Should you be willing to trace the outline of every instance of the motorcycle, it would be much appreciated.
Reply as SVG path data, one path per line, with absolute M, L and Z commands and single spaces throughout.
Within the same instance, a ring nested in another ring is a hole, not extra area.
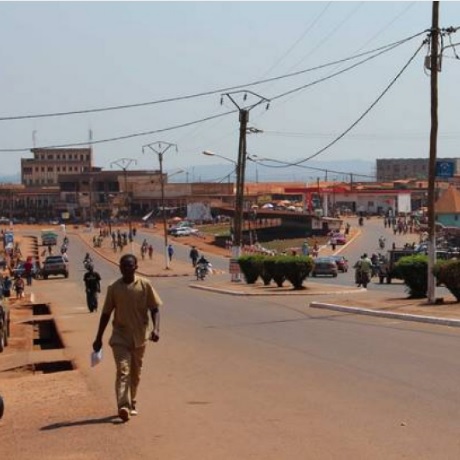
M 204 280 L 207 275 L 211 273 L 211 265 L 209 262 L 203 263 L 205 262 L 201 262 L 197 264 L 195 269 L 197 280 Z
M 365 288 L 366 288 L 370 281 L 369 273 L 360 271 L 357 276 L 358 276 L 358 282 Z
M 83 260 L 83 263 L 85 270 L 89 270 L 89 269 L 94 267 L 94 266 L 93 262 L 91 258 L 90 258 Z

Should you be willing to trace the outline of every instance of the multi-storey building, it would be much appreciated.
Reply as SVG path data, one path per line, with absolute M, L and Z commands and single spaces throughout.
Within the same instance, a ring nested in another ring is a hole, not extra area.
M 376 166 L 377 182 L 392 181 L 406 179 L 414 179 L 427 180 L 428 178 L 429 164 L 429 158 L 417 158 L 393 159 L 376 159 Z M 454 176 L 460 172 L 460 158 L 444 158 L 438 160 L 445 161 L 454 162 Z
M 58 185 L 58 180 L 59 176 L 71 174 L 83 174 L 91 171 L 93 162 L 91 148 L 39 148 L 31 150 L 35 158 L 27 159 L 21 159 L 21 182 L 26 186 L 33 187 Z

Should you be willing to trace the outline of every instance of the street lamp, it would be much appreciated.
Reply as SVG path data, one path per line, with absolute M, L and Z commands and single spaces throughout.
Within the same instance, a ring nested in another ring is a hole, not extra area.
M 166 219 L 165 202 L 164 188 L 163 163 L 163 156 L 171 147 L 175 147 L 177 153 L 178 150 L 176 144 L 160 141 L 155 142 L 142 146 L 143 153 L 145 153 L 145 148 L 149 148 L 153 152 L 158 155 L 160 170 L 161 198 L 162 215 L 164 236 L 164 245 L 165 267 L 167 269 L 169 269 L 168 240 L 167 223 Z
M 127 215 L 129 231 L 129 237 L 131 244 L 131 249 L 133 253 L 133 239 L 132 228 L 130 207 L 128 190 L 127 177 L 127 170 L 132 163 L 137 164 L 137 160 L 129 158 L 121 158 L 110 163 L 110 166 L 112 169 L 114 165 L 122 169 L 124 174 L 125 199 L 125 205 L 127 209 Z

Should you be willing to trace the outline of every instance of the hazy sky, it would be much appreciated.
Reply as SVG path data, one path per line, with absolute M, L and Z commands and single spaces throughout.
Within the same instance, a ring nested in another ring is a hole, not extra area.
M 432 2 L 259 2 L 0 2 L 0 78 L 1 92 L 0 117 L 75 111 L 146 102 L 216 91 L 211 95 L 129 109 L 46 118 L 0 121 L 0 149 L 25 149 L 50 146 L 87 142 L 91 128 L 94 141 L 165 129 L 225 113 L 235 108 L 227 97 L 220 106 L 220 93 L 236 85 L 272 100 L 268 111 L 263 104 L 251 110 L 249 124 L 265 131 L 248 137 L 248 153 L 286 161 L 296 161 L 313 155 L 350 127 L 376 100 L 411 58 L 425 38 L 423 34 L 392 50 L 349 71 L 284 97 L 278 96 L 356 64 L 359 59 L 259 85 L 247 86 L 253 82 L 312 68 L 397 42 L 427 29 L 431 23 Z M 422 64 L 428 50 L 424 47 L 384 97 L 352 131 L 315 159 L 333 162 L 338 160 L 415 157 L 428 157 L 430 121 L 430 79 Z M 125 157 L 137 159 L 139 169 L 158 169 L 158 157 L 152 153 L 142 155 L 142 146 L 158 140 L 178 144 L 178 152 L 171 150 L 164 155 L 164 169 L 169 172 L 223 161 L 201 155 L 202 150 L 210 150 L 236 160 L 238 147 L 238 113 L 233 113 L 213 120 L 177 129 L 94 145 L 95 165 L 108 168 L 111 161 Z M 452 47 L 445 50 L 439 81 L 439 157 L 459 157 L 460 60 L 456 59 Z M 440 2 L 440 25 L 460 27 L 460 2 Z M 30 152 L 1 153 L 1 175 L 19 172 L 21 157 L 31 157 Z M 452 43 L 460 43 L 460 30 L 452 36 Z M 245 105 L 241 94 L 234 94 L 237 104 Z M 246 104 L 258 100 L 250 96 Z

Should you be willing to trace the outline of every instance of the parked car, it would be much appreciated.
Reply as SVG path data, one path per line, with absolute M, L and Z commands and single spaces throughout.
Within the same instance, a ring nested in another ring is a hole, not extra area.
M 314 259 L 314 263 L 312 271 L 312 276 L 315 277 L 319 275 L 324 275 L 328 276 L 337 277 L 338 273 L 338 269 L 337 265 L 335 261 L 332 257 L 319 257 Z
M 347 240 L 345 235 L 340 233 L 337 233 L 334 235 L 336 239 L 336 244 L 338 245 L 342 245 L 346 244 Z
M 9 310 L 5 302 L 1 300 L 0 307 L 0 352 L 3 352 L 4 348 L 8 345 L 8 338 L 10 334 L 10 321 Z
M 12 276 L 15 277 L 16 275 L 20 275 L 22 277 L 24 274 L 25 268 L 24 270 L 25 261 L 20 261 L 16 267 L 12 270 Z M 41 270 L 39 265 L 37 261 L 33 260 L 32 263 L 32 274 L 33 278 L 37 278 L 40 274 Z
M 193 234 L 197 233 L 197 229 L 194 229 L 190 227 L 178 227 L 180 228 L 176 228 L 172 229 L 170 234 L 177 237 L 180 236 L 189 236 Z
M 336 262 L 338 270 L 342 272 L 347 272 L 349 267 L 348 265 L 348 261 L 344 256 L 338 255 L 332 256 L 332 258 Z
M 69 276 L 68 263 L 62 255 L 56 255 L 54 256 L 49 256 L 45 259 L 42 270 L 42 275 L 44 279 L 48 279 L 48 275 L 63 275 L 66 279 Z
M 191 222 L 187 221 L 183 221 L 173 226 L 168 229 L 168 234 L 169 234 L 173 235 L 177 230 L 186 228 L 187 229 L 191 229 L 193 228 L 193 224 Z

